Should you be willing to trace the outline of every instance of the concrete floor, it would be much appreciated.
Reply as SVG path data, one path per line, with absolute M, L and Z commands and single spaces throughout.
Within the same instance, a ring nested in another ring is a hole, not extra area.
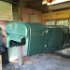
M 70 70 L 70 59 L 63 58 L 59 56 L 55 55 L 50 55 L 52 54 L 48 55 L 50 54 L 44 54 L 40 55 L 36 55 L 28 57 L 27 61 L 25 61 L 23 65 L 14 64 L 10 64 L 4 67 L 3 66 L 3 70 Z

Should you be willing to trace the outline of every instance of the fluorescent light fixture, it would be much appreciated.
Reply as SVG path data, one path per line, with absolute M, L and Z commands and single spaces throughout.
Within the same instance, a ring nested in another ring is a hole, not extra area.
M 69 1 L 70 1 L 70 0 L 56 0 L 50 3 L 47 3 L 47 5 L 52 5 L 64 2 Z
M 43 0 L 42 2 L 42 6 L 43 5 L 47 4 L 47 0 Z

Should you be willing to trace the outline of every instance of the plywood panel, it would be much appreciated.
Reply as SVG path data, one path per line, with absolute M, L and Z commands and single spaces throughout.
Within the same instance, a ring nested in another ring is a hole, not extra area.
M 13 20 L 12 8 L 12 4 L 6 2 L 0 1 L 0 20 L 5 20 L 9 21 Z
M 70 9 L 66 10 L 65 10 L 53 12 L 43 14 L 43 21 L 47 20 L 51 20 L 62 19 L 70 18 Z

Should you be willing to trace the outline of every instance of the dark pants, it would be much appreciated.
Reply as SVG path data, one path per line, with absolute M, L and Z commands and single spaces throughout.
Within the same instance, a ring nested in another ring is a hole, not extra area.
M 4 44 L 3 47 L 4 48 L 2 54 L 1 52 L 2 58 L 2 64 L 5 65 L 9 63 L 8 54 L 8 50 L 5 46 Z

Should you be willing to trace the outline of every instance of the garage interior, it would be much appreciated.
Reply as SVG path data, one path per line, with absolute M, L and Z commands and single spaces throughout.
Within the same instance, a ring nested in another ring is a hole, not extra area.
M 70 0 L 0 0 L 0 70 L 70 70 L 70 36 Z

